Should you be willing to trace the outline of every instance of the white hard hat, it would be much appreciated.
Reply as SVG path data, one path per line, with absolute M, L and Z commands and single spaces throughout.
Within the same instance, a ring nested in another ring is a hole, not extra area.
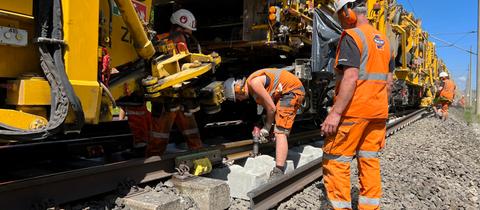
M 193 14 L 189 11 L 185 9 L 182 9 L 178 10 L 171 15 L 170 21 L 172 24 L 176 24 L 185 28 L 189 29 L 193 31 L 196 31 L 196 20 Z
M 448 73 L 446 72 L 441 72 L 439 75 L 439 77 L 448 77 Z
M 224 95 L 226 99 L 231 101 L 235 101 L 235 78 L 231 77 L 226 80 L 223 85 L 224 85 Z
M 335 0 L 334 3 L 335 13 L 336 13 L 340 10 L 348 3 L 352 3 L 356 1 L 357 0 Z

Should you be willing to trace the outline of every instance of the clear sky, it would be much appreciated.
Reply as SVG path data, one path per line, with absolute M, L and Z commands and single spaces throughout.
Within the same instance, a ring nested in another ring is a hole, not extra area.
M 472 0 L 397 0 L 398 3 L 404 6 L 404 8 L 411 12 L 413 11 L 416 17 L 422 19 L 422 28 L 434 36 L 455 44 L 461 48 L 468 49 L 472 46 L 475 53 L 477 50 L 477 33 L 467 34 L 463 32 L 477 31 L 477 16 L 478 0 Z M 449 47 L 440 41 L 430 38 L 437 46 L 437 53 L 445 62 L 459 88 L 464 90 L 466 83 L 466 78 L 468 74 L 469 54 L 454 47 Z M 473 67 L 472 74 L 472 89 L 476 88 L 475 83 L 476 79 L 476 55 L 472 55 L 472 62 Z

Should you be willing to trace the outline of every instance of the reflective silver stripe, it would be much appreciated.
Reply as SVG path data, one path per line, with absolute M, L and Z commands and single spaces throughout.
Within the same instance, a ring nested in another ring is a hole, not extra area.
M 357 154 L 359 156 L 357 157 L 366 158 L 378 158 L 378 154 L 380 153 L 373 151 L 369 151 L 359 150 Z
M 328 154 L 324 153 L 323 156 L 323 158 L 330 160 L 334 160 L 340 162 L 351 162 L 353 158 L 353 156 L 346 156 L 338 155 Z
M 363 204 L 367 205 L 378 206 L 380 205 L 380 199 L 378 198 L 370 198 L 363 196 L 359 196 L 359 204 Z
M 151 133 L 150 131 L 152 137 L 155 138 L 161 138 L 168 139 L 170 134 L 168 133 L 163 133 L 151 131 Z
M 360 38 L 362 43 L 362 53 L 360 61 L 359 78 L 363 78 L 367 74 L 366 67 L 368 60 L 368 44 L 366 40 L 365 34 L 358 28 L 354 28 L 353 30 L 355 31 Z
M 127 111 L 127 115 L 143 115 L 146 113 L 143 111 Z
M 352 207 L 351 202 L 347 201 L 334 201 L 330 200 L 330 204 L 331 203 L 333 208 L 347 208 L 351 209 Z
M 182 132 L 184 135 L 188 135 L 195 134 L 199 133 L 199 129 L 197 128 L 193 128 L 195 129 L 189 129 L 185 130 Z
M 354 122 L 342 122 L 341 125 L 344 126 L 354 125 L 356 123 Z
M 366 67 L 368 60 L 368 53 L 369 55 L 368 45 L 365 34 L 358 28 L 354 28 L 353 30 L 357 33 L 360 38 L 362 42 L 362 51 L 360 67 L 359 72 L 359 80 L 381 80 L 386 81 L 388 73 L 368 73 Z
M 388 77 L 388 75 L 387 74 L 379 73 L 370 73 L 368 74 L 363 75 L 360 77 L 359 75 L 359 80 L 379 80 L 386 81 Z
M 280 76 L 280 75 L 283 70 L 280 69 L 276 70 L 271 69 L 267 69 L 264 71 L 274 74 L 274 79 L 272 89 L 269 94 L 271 95 L 269 96 L 273 96 L 273 94 L 276 90 L 279 82 Z

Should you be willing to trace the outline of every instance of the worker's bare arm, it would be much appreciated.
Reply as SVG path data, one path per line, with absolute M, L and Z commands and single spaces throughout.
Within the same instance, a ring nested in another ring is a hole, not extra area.
M 336 97 L 335 103 L 332 110 L 322 124 L 322 133 L 326 135 L 331 135 L 335 134 L 339 124 L 341 116 L 345 110 L 345 109 L 350 102 L 352 98 L 356 88 L 356 82 L 358 79 L 358 68 L 353 68 L 352 67 L 344 69 L 344 73 L 342 81 L 340 85 L 339 93 Z
M 257 97 L 257 101 L 259 101 L 266 111 L 266 115 L 267 117 L 266 121 L 266 125 L 270 126 L 273 122 L 276 109 L 276 107 L 273 101 L 273 100 L 266 90 L 264 86 L 265 86 L 266 76 L 258 76 L 260 77 L 256 77 L 249 81 L 248 85 L 251 90 Z

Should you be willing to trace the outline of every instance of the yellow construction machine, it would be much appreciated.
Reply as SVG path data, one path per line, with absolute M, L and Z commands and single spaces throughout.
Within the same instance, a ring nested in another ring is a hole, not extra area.
M 176 52 L 170 43 L 165 45 L 155 41 L 155 32 L 151 28 L 152 0 L 17 0 L 15 1 L 0 1 L 0 55 L 0 138 L 4 140 L 43 139 L 52 135 L 72 132 L 76 133 L 80 132 L 84 124 L 96 124 L 112 120 L 113 108 L 118 104 L 143 104 L 145 100 L 162 102 L 176 99 L 197 101 L 201 91 L 205 92 L 200 105 L 214 111 L 224 99 L 222 93 L 215 84 L 194 82 L 204 75 L 212 72 L 221 61 L 218 54 L 191 53 L 187 51 Z

